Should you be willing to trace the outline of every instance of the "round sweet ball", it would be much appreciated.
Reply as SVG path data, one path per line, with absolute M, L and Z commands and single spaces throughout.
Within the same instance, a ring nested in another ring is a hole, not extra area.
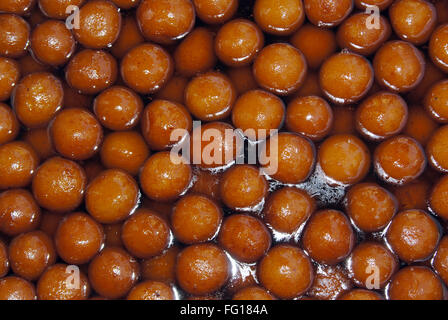
M 79 11 L 79 28 L 74 28 L 73 32 L 78 42 L 85 47 L 95 49 L 99 49 L 111 47 L 118 37 L 121 29 L 121 15 L 116 5 L 110 1 L 102 0 L 94 0 L 92 1 L 88 1 Z
M 320 263 L 332 265 L 339 263 L 347 257 L 351 252 L 355 243 L 355 234 L 347 217 L 340 211 L 328 209 L 316 212 L 310 219 L 306 225 L 303 233 L 302 242 L 304 248 L 312 259 Z
M 61 20 L 66 18 L 73 13 L 73 11 L 67 12 L 67 7 L 71 6 L 75 6 L 79 8 L 84 4 L 85 0 L 38 0 L 39 9 L 41 10 L 44 15 L 50 18 L 55 19 L 61 19 Z
M 380 294 L 375 291 L 368 290 L 364 289 L 354 289 L 350 291 L 343 294 L 339 297 L 338 296 L 338 300 L 360 300 L 364 301 L 369 300 L 384 300 L 384 299 Z
M 85 204 L 87 210 L 94 219 L 99 222 L 105 224 L 113 224 L 124 220 L 135 211 L 139 203 L 140 193 L 138 185 L 134 178 L 122 170 L 116 169 L 110 169 L 102 172 L 89 184 L 86 190 Z
M 17 117 L 22 124 L 29 128 L 37 128 L 46 127 L 58 110 L 62 108 L 64 93 L 61 81 L 51 73 L 43 72 L 37 72 L 26 76 L 20 80 L 15 89 L 12 96 L 12 104 Z
M 36 172 L 33 178 L 32 186 L 33 194 L 38 204 L 42 207 L 50 211 L 57 212 L 67 212 L 76 209 L 81 203 L 84 197 L 85 189 L 87 185 L 87 179 L 84 169 L 75 162 L 59 157 L 54 157 L 44 162 Z
M 252 216 L 240 214 L 233 214 L 224 220 L 218 236 L 218 243 L 237 260 L 246 263 L 253 263 L 259 260 L 270 248 L 272 242 L 270 233 L 264 223 L 260 220 Z
M 140 209 L 125 221 L 122 228 L 121 237 L 124 245 L 128 251 L 134 256 L 140 258 L 148 258 L 160 255 L 168 247 L 171 237 L 171 232 L 169 227 L 165 220 L 158 216 L 155 212 L 148 209 Z
M 35 4 L 35 0 L 4 0 L 0 5 L 0 12 L 4 12 L 13 13 L 19 15 L 25 15 L 30 13 L 30 12 L 33 8 Z
M 257 266 L 257 273 L 260 284 L 277 297 L 283 299 L 290 299 L 298 297 L 307 291 L 312 285 L 314 278 L 314 272 L 312 264 L 309 257 L 298 247 L 286 244 L 281 244 L 270 249 Z
M 232 18 L 238 9 L 239 1 L 237 0 L 217 0 L 213 1 L 205 0 L 192 0 L 195 7 L 197 16 L 203 21 L 208 24 L 219 24 L 223 23 Z
M 0 189 L 19 188 L 28 186 L 31 182 L 34 174 L 39 164 L 38 155 L 28 143 L 20 141 L 14 141 L 0 146 Z
M 90 158 L 98 152 L 103 139 L 103 130 L 101 125 L 94 115 L 94 114 L 84 109 L 72 108 L 63 110 L 56 115 L 49 126 L 49 133 L 55 150 L 61 155 L 72 160 L 85 160 Z
M 181 288 L 191 295 L 203 296 L 215 292 L 225 285 L 230 275 L 230 263 L 224 251 L 214 244 L 197 244 L 187 247 L 180 252 L 177 259 L 176 270 L 176 278 Z
M 9 58 L 18 58 L 24 56 L 29 45 L 30 27 L 28 23 L 21 17 L 14 14 L 2 13 L 0 15 L 0 29 L 2 32 L 0 35 L 0 55 Z
M 268 184 L 265 178 L 257 167 L 250 165 L 235 165 L 224 173 L 220 182 L 220 193 L 221 199 L 229 208 L 236 209 L 244 209 L 248 210 L 252 209 L 260 203 L 266 197 L 268 190 Z
M 15 114 L 13 110 L 6 104 L 0 103 L 0 145 L 4 144 L 11 141 L 15 139 L 19 133 L 20 128 L 19 123 Z M 0 68 L 1 70 L 1 65 Z
M 232 300 L 275 300 L 276 298 L 265 289 L 259 286 L 253 286 L 245 287 L 234 294 Z
M 446 200 L 448 196 L 448 176 L 443 176 L 434 186 L 431 191 L 429 197 L 429 205 L 432 211 L 444 220 L 448 220 L 448 204 Z
M 351 104 L 357 102 L 367 94 L 372 86 L 374 81 L 374 74 L 373 69 L 369 61 L 361 55 L 349 52 L 341 52 L 330 57 L 324 62 L 320 70 L 319 77 L 320 84 L 323 92 L 332 102 L 339 104 Z
M 28 232 L 36 229 L 40 223 L 41 217 L 41 211 L 35 200 L 30 192 L 24 189 L 12 189 L 0 193 L 0 231 L 6 235 L 15 236 L 25 232 Z
M 10 58 L 0 57 L 0 101 L 4 101 L 8 100 L 11 96 L 13 90 L 19 82 L 21 74 L 20 69 L 18 62 Z
M 41 231 L 33 231 L 28 233 L 24 233 L 14 238 L 9 245 L 9 256 L 11 269 L 14 273 L 16 275 L 30 281 L 37 280 L 42 274 L 46 268 L 54 264 L 56 260 L 56 254 L 52 240 L 48 235 Z
M 63 65 L 70 59 L 75 50 L 75 40 L 70 30 L 66 26 L 64 22 L 56 20 L 47 20 L 40 24 L 33 29 L 30 40 L 31 42 L 31 49 L 35 58 L 41 62 L 55 67 Z
M 95 292 L 106 298 L 112 299 L 116 299 L 124 297 L 138 281 L 140 273 L 138 262 L 123 249 L 116 247 L 108 247 L 101 251 L 89 264 L 88 274 L 90 283 Z M 117 274 L 121 275 L 117 278 Z
M 347 193 L 344 202 L 346 212 L 356 226 L 361 230 L 367 232 L 376 232 L 385 228 L 390 222 L 397 211 L 398 207 L 398 202 L 395 196 L 391 194 L 388 190 L 374 183 L 360 183 L 353 186 Z
M 263 31 L 274 35 L 281 36 L 289 35 L 296 31 L 303 23 L 305 19 L 305 9 L 302 0 L 282 0 L 275 2 L 268 0 L 257 0 L 254 5 L 253 10 L 254 19 Z
M 432 60 L 437 67 L 446 73 L 448 72 L 448 50 L 446 47 L 446 43 L 448 40 L 448 24 L 441 25 L 432 33 L 429 44 L 429 54 Z
M 303 54 L 293 46 L 286 43 L 277 43 L 266 46 L 262 49 L 256 58 L 253 65 L 253 74 L 258 84 L 263 88 L 278 95 L 287 95 L 299 89 L 305 79 L 307 72 L 307 63 Z
M 435 220 L 427 213 L 421 210 L 413 209 L 410 210 L 402 211 L 395 216 L 386 233 L 386 239 L 392 249 L 398 256 L 402 260 L 408 263 L 416 262 L 425 260 L 431 257 L 437 246 L 440 236 L 439 226 Z
M 39 279 L 37 283 L 37 292 L 38 300 L 86 300 L 89 296 L 91 291 L 91 287 L 88 279 L 84 273 L 77 267 L 64 264 L 56 264 L 44 270 L 45 271 Z M 77 280 L 76 277 L 80 277 Z
M 444 296 L 444 289 L 442 283 L 436 274 L 430 269 L 424 266 L 409 266 L 398 271 L 392 279 L 388 288 L 388 295 L 390 300 L 443 300 Z
M 306 191 L 291 187 L 285 187 L 274 192 L 269 196 L 263 210 L 263 220 L 267 223 L 275 230 L 279 232 L 291 234 L 299 229 L 301 225 L 308 220 L 308 219 L 314 211 L 316 207 L 315 201 Z
M 190 165 L 182 158 L 175 157 L 173 160 L 171 153 L 166 151 L 153 154 L 144 164 L 140 172 L 140 182 L 143 192 L 150 198 L 157 201 L 167 201 L 174 200 L 179 197 L 182 193 L 186 191 L 190 184 L 192 177 L 192 170 Z
M 88 215 L 82 212 L 75 212 L 64 217 L 60 222 L 54 237 L 55 246 L 58 254 L 66 263 L 79 265 L 87 263 L 103 248 L 105 239 L 104 231 L 102 226 Z
M 350 14 L 353 9 L 354 4 L 352 0 L 304 0 L 304 4 L 306 16 L 310 22 L 319 27 L 334 27 L 340 24 Z
M 170 55 L 161 47 L 155 44 L 145 43 L 137 46 L 128 51 L 126 55 L 122 58 L 120 69 L 123 80 L 130 88 L 142 94 L 148 94 L 157 92 L 166 84 L 173 74 L 174 64 Z
M 37 298 L 35 287 L 32 283 L 24 279 L 14 276 L 4 277 L 4 278 L 0 279 L 0 300 L 36 300 Z
M 448 263 L 447 265 L 448 259 L 448 237 L 444 236 L 441 240 L 437 249 L 437 251 L 435 255 L 434 256 L 433 265 L 434 269 L 444 282 L 446 285 L 448 282 Z
M 195 10 L 193 4 L 190 0 L 142 0 L 136 12 L 136 17 L 143 35 L 149 40 L 152 41 L 163 44 L 172 44 L 175 40 L 179 40 L 189 33 L 193 27 L 195 22 Z
M 446 143 L 448 135 L 448 124 L 438 128 L 432 135 L 429 139 L 426 146 L 426 152 L 428 161 L 433 168 L 443 173 L 448 173 L 448 153 L 446 149 Z
M 97 50 L 85 49 L 80 51 L 71 59 L 66 68 L 65 75 L 67 83 L 73 88 L 83 94 L 91 95 L 96 94 L 104 90 L 114 84 L 117 78 L 117 63 L 114 57 L 105 51 Z
M 152 281 L 148 280 L 150 281 L 145 281 L 140 283 L 133 287 L 127 296 L 126 300 L 174 300 L 175 297 L 173 289 L 167 284 L 163 282 Z
M 171 224 L 175 238 L 185 244 L 191 244 L 209 241 L 213 239 L 217 233 L 221 225 L 223 213 L 221 207 L 213 200 L 207 196 L 199 194 L 187 194 L 178 201 L 174 207 L 171 216 Z
M 148 104 L 144 110 L 141 123 L 141 128 L 143 136 L 151 149 L 154 150 L 163 150 L 168 148 L 183 140 L 192 129 L 192 117 L 186 108 L 182 105 L 178 103 L 165 100 L 159 100 L 157 99 Z M 184 130 L 184 133 L 175 136 L 175 130 Z
M 424 106 L 431 116 L 435 120 L 440 123 L 448 123 L 448 80 L 442 80 L 433 84 L 426 92 L 424 99 Z
M 2 240 L 0 240 L 0 278 L 2 278 L 8 274 L 9 268 L 10 267 L 9 265 L 8 248 L 4 241 Z
M 396 136 L 386 140 L 376 147 L 374 154 L 374 168 L 378 176 L 384 181 L 388 183 L 400 185 L 405 184 L 414 180 L 422 174 L 426 166 L 427 162 L 424 150 L 418 142 L 412 138 L 407 136 Z

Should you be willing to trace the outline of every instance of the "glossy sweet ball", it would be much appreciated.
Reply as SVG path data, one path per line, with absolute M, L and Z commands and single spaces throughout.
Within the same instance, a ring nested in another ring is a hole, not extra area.
M 67 7 L 71 5 L 75 6 L 80 7 L 84 4 L 85 0 L 38 0 L 39 7 L 43 14 L 50 18 L 57 19 L 64 19 L 72 13 L 66 13 Z
M 54 264 L 56 260 L 56 253 L 54 248 L 52 239 L 48 235 L 41 231 L 34 231 L 27 233 L 23 233 L 12 240 L 9 246 L 9 256 L 11 269 L 14 273 L 16 275 L 30 281 L 36 280 L 39 278 L 46 268 Z
M 115 5 L 122 9 L 123 9 L 127 10 L 137 6 L 138 5 L 140 1 L 138 0 L 111 0 Z
M 297 90 L 304 82 L 307 71 L 307 64 L 304 55 L 296 48 L 286 43 L 277 43 L 266 46 L 262 49 L 253 64 L 253 71 L 255 79 L 260 86 L 265 89 L 279 95 L 287 95 Z
M 168 285 L 162 282 L 150 281 L 146 281 L 140 283 L 133 288 L 132 289 L 127 296 L 127 300 L 174 300 L 175 296 L 172 288 Z
M 103 131 L 101 125 L 93 114 L 86 110 L 74 108 L 63 110 L 57 114 L 50 124 L 49 131 L 54 148 L 58 153 L 67 158 L 74 160 L 85 160 L 91 157 L 99 151 L 99 147 L 103 139 Z
M 5 57 L 12 58 L 18 58 L 24 55 L 29 45 L 30 27 L 26 21 L 22 18 L 14 14 L 10 14 L 2 13 L 0 16 L 0 29 L 3 31 L 0 35 L 0 55 Z
M 0 103 L 0 145 L 7 143 L 15 139 L 19 133 L 19 123 L 15 114 L 11 108 L 7 105 L 3 103 Z
M 264 36 L 258 26 L 249 20 L 243 19 L 236 19 L 227 23 L 220 28 L 216 36 L 214 48 L 219 59 L 226 65 L 235 67 L 248 65 L 252 62 L 259 51 L 263 48 L 264 42 Z
M 127 250 L 134 256 L 140 258 L 149 258 L 161 254 L 169 245 L 171 233 L 167 223 L 153 211 L 146 209 L 140 209 L 123 223 L 121 236 L 123 243 Z
M 239 214 L 233 214 L 224 220 L 218 236 L 218 241 L 220 245 L 236 259 L 239 261 L 247 263 L 252 263 L 258 261 L 269 249 L 271 245 L 271 236 L 268 230 L 262 221 L 252 216 Z
M 315 25 L 321 27 L 333 27 L 339 25 L 350 13 L 353 9 L 353 0 L 304 0 L 305 13 L 309 21 Z
M 8 248 L 6 244 L 5 244 L 3 240 L 0 240 L 0 277 L 2 278 L 8 273 L 9 269 L 9 265 Z
M 329 104 L 322 98 L 317 96 L 306 96 L 302 97 L 298 97 L 292 100 L 288 105 L 286 112 L 286 128 L 293 132 L 299 133 L 314 141 L 319 141 L 329 134 L 333 124 L 333 111 Z
M 353 278 L 357 285 L 367 288 L 377 288 L 375 289 L 383 288 L 398 269 L 398 259 L 386 246 L 375 242 L 363 242 L 354 248 L 348 263 L 348 268 L 352 274 Z M 374 279 L 371 276 L 374 270 L 378 270 L 378 278 Z
M 121 132 L 113 132 L 106 136 L 100 150 L 101 161 L 104 166 L 109 169 L 121 169 L 134 176 L 138 175 L 139 171 L 143 164 L 150 154 L 149 149 L 140 133 L 133 131 L 125 131 Z
M 236 91 L 230 80 L 224 74 L 216 72 L 209 72 L 197 76 L 190 81 L 185 90 L 185 104 L 189 111 L 197 118 L 204 121 L 211 121 L 225 119 L 229 114 L 236 99 Z
M 232 18 L 238 9 L 239 0 L 216 0 L 212 1 L 204 0 L 192 0 L 195 7 L 197 16 L 203 21 L 208 24 L 219 24 L 223 23 Z
M 67 212 L 75 209 L 80 205 L 84 197 L 84 193 L 87 183 L 86 175 L 84 169 L 75 162 L 58 157 L 54 157 L 43 163 L 36 172 L 33 178 L 32 186 L 33 194 L 38 204 L 42 207 L 54 212 Z
M 432 60 L 436 66 L 446 73 L 448 72 L 448 49 L 446 48 L 446 44 L 448 37 L 448 24 L 441 25 L 432 33 L 429 44 L 429 54 Z
M 414 209 L 412 210 L 403 211 L 396 215 L 387 231 L 386 238 L 393 251 L 398 255 L 401 260 L 409 263 L 428 259 L 434 253 L 440 237 L 439 227 L 435 220 L 424 211 Z
M 254 5 L 253 10 L 254 19 L 263 31 L 272 34 L 282 36 L 289 35 L 297 30 L 303 23 L 305 19 L 305 11 L 302 0 L 282 0 L 274 2 L 267 0 L 257 0 Z
M 63 22 L 55 20 L 48 20 L 35 27 L 31 34 L 31 49 L 36 59 L 45 64 L 53 66 L 59 66 L 65 64 L 70 58 L 75 50 L 75 40 L 70 30 L 68 30 Z
M 28 186 L 31 182 L 33 176 L 39 164 L 39 160 L 36 153 L 29 144 L 21 141 L 14 141 L 0 146 L 0 189 L 17 188 Z
M 315 200 L 305 191 L 291 187 L 286 187 L 272 193 L 267 200 L 264 208 L 263 215 L 264 221 L 270 225 L 276 231 L 290 234 L 296 231 L 309 218 L 314 211 L 316 206 Z
M 55 245 L 58 255 L 67 263 L 80 265 L 88 262 L 101 250 L 104 245 L 104 236 L 103 227 L 88 215 L 81 212 L 75 212 L 64 217 L 59 224 L 54 237 Z
M 19 81 L 20 77 L 20 67 L 17 61 L 4 57 L 0 57 L 0 101 L 5 101 L 9 99 L 12 93 L 14 88 Z
M 375 291 L 368 290 L 362 289 L 354 289 L 350 291 L 346 293 L 345 293 L 338 298 L 338 300 L 360 300 L 364 301 L 369 300 L 382 300 L 384 299 L 380 294 Z
M 276 300 L 274 299 L 276 298 L 263 288 L 259 286 L 252 286 L 241 289 L 238 292 L 234 294 L 232 300 Z
M 434 269 L 444 282 L 446 284 L 448 281 L 448 270 L 447 266 L 448 258 L 448 237 L 446 236 L 441 239 L 441 240 L 437 249 L 437 251 L 434 257 L 433 263 L 433 267 Z
M 142 134 L 149 146 L 153 150 L 163 150 L 168 148 L 183 140 L 192 129 L 192 118 L 189 112 L 183 105 L 165 100 L 154 100 L 145 107 L 142 117 L 141 126 Z M 178 136 L 173 134 L 175 130 L 184 130 L 185 132 Z
M 33 7 L 35 3 L 35 0 L 4 0 L 0 6 L 0 12 L 5 12 L 14 13 L 18 15 L 24 15 L 29 13 Z
M 84 49 L 76 54 L 70 61 L 66 68 L 65 75 L 68 84 L 73 88 L 84 94 L 96 94 L 113 85 L 117 78 L 117 63 L 114 57 L 105 51 L 98 50 Z
M 423 0 L 400 0 L 393 3 L 389 10 L 389 16 L 391 24 L 396 34 L 402 39 L 410 42 L 416 45 L 420 45 L 427 42 L 436 25 L 437 19 L 437 14 L 435 6 L 430 2 Z
M 176 277 L 179 284 L 183 290 L 192 295 L 206 295 L 220 289 L 227 281 L 230 275 L 230 265 L 227 257 L 223 250 L 213 244 L 196 244 L 188 247 L 182 250 L 177 257 L 176 272 Z
M 177 72 L 183 76 L 190 77 L 200 73 L 208 71 L 214 67 L 217 60 L 214 48 L 214 42 L 215 34 L 203 27 L 198 27 L 191 32 L 176 48 L 173 56 Z
M 29 128 L 46 127 L 58 110 L 62 108 L 63 98 L 64 94 L 62 85 L 60 80 L 52 74 L 45 72 L 38 72 L 26 76 L 20 80 L 13 93 L 12 100 L 12 104 L 19 121 Z
M 140 97 L 133 90 L 120 86 L 113 86 L 100 93 L 95 99 L 93 106 L 93 110 L 97 118 L 104 127 L 116 131 L 127 130 L 136 126 L 140 120 L 143 109 L 143 103 Z
M 448 123 L 448 80 L 443 80 L 438 82 L 437 82 L 427 90 L 424 99 L 424 105 L 426 109 L 429 113 L 437 122 L 444 123 Z
M 175 283 L 175 269 L 177 257 L 181 249 L 177 246 L 173 246 L 168 249 L 162 254 L 158 256 L 147 259 L 141 262 L 141 274 L 143 279 L 148 280 L 159 281 L 167 283 Z
M 448 135 L 448 126 L 445 125 L 437 129 L 433 134 L 429 140 L 426 147 L 426 151 L 429 163 L 437 170 L 444 173 L 448 172 L 448 154 L 446 150 L 446 143 Z
M 272 131 L 270 130 L 277 130 L 282 126 L 285 113 L 285 106 L 282 100 L 273 94 L 266 91 L 257 89 L 246 92 L 238 98 L 232 110 L 232 121 L 236 128 L 243 130 L 243 132 L 249 139 L 254 141 L 258 140 L 262 140 L 270 136 Z
M 412 138 L 405 136 L 396 136 L 383 142 L 375 149 L 374 156 L 374 168 L 378 176 L 385 182 L 399 185 L 407 183 L 419 177 L 423 172 L 426 166 L 426 159 L 424 151 L 419 143 Z
M 348 256 L 351 252 L 355 243 L 355 235 L 348 219 L 342 212 L 335 210 L 322 210 L 313 215 L 305 227 L 302 240 L 303 247 L 307 251 L 311 258 L 318 262 L 333 265 L 339 263 Z
M 268 139 L 266 143 L 262 147 L 262 152 L 260 156 L 260 162 L 263 171 L 274 179 L 284 183 L 295 184 L 305 181 L 310 175 L 314 167 L 315 161 L 315 148 L 313 143 L 306 138 L 300 135 L 286 132 L 283 132 Z
M 346 52 L 342 52 L 334 55 L 327 59 L 323 64 L 319 73 L 319 80 L 324 94 L 333 102 L 339 104 L 350 104 L 358 101 L 364 97 L 369 91 L 373 84 L 374 73 L 369 61 L 358 54 Z
M 443 286 L 437 275 L 432 272 L 429 268 L 422 266 L 409 266 L 402 269 L 396 273 L 391 282 L 388 291 L 388 295 L 391 300 L 442 300 L 444 295 L 443 290 Z
M 373 60 L 373 65 L 375 72 L 375 79 L 380 85 L 390 90 L 397 92 L 408 92 L 413 89 L 422 81 L 424 73 L 425 65 L 424 57 L 418 49 L 408 42 L 402 41 L 389 41 L 384 44 L 376 53 Z
M 197 193 L 205 195 L 216 201 L 220 201 L 220 196 L 219 187 L 222 174 L 218 172 L 218 173 L 202 170 L 195 170 L 195 180 L 190 190 L 189 191 L 193 193 Z
M 91 262 L 89 265 L 88 277 L 93 289 L 102 296 L 111 299 L 117 299 L 125 296 L 136 283 L 139 277 L 139 267 L 137 261 L 121 248 L 113 247 L 109 247 L 100 252 Z M 115 276 L 119 273 L 119 277 Z
M 39 279 L 37 283 L 37 295 L 39 300 L 85 300 L 89 297 L 91 290 L 89 282 L 85 274 L 80 270 L 65 264 L 56 264 L 44 270 L 45 271 Z M 79 272 L 79 286 L 76 286 L 73 277 L 76 272 Z
M 140 28 L 143 34 L 148 40 L 163 44 L 170 44 L 182 38 L 190 32 L 194 25 L 195 19 L 195 10 L 191 0 L 143 0 L 138 7 L 136 15 Z
M 142 94 L 146 94 L 153 93 L 160 90 L 166 83 L 172 75 L 173 71 L 173 63 L 170 55 L 161 47 L 157 45 L 148 43 L 144 43 L 133 48 L 124 56 L 121 62 L 121 75 L 125 83 L 134 90 Z
M 221 200 L 229 207 L 233 209 L 244 209 L 248 210 L 252 209 L 260 203 L 265 197 L 268 191 L 268 184 L 265 178 L 257 167 L 249 165 L 236 165 L 226 171 L 223 175 L 220 182 L 220 192 Z
M 376 184 L 367 182 L 354 185 L 347 193 L 344 201 L 346 211 L 349 216 L 357 227 L 363 231 L 368 232 L 376 232 L 386 227 L 397 211 L 398 205 L 397 199 L 387 190 Z
M 443 176 L 434 186 L 430 193 L 429 198 L 429 204 L 431 209 L 439 216 L 445 220 L 448 220 L 448 206 L 446 200 L 447 195 L 448 196 L 448 176 Z
M 173 209 L 171 216 L 171 225 L 176 239 L 186 244 L 190 244 L 209 241 L 213 239 L 220 227 L 223 214 L 222 210 L 218 204 L 207 196 L 198 194 L 190 194 L 183 197 L 178 201 Z
M 112 2 L 104 0 L 96 0 L 92 1 L 88 1 L 79 11 L 79 28 L 74 28 L 73 32 L 78 42 L 85 47 L 93 49 L 100 49 L 112 46 L 112 45 L 118 37 L 121 27 L 121 16 L 118 8 Z
M 299 248 L 291 245 L 281 244 L 272 248 L 259 263 L 257 269 L 258 279 L 263 286 L 279 298 L 284 299 L 291 299 L 299 296 L 306 292 L 311 287 L 314 277 L 314 271 L 310 260 L 306 254 Z
M 143 191 L 150 199 L 161 201 L 168 201 L 173 200 L 180 196 L 189 186 L 192 178 L 192 170 L 189 164 L 185 163 L 185 159 L 177 159 L 179 162 L 171 160 L 170 152 L 160 152 L 151 156 L 144 164 L 140 172 L 140 184 Z
M 87 188 L 85 202 L 86 208 L 92 217 L 98 222 L 106 224 L 116 223 L 125 219 L 134 212 L 139 202 L 140 194 L 138 186 L 135 180 L 128 174 L 123 171 L 116 169 L 110 169 L 104 171 L 91 182 Z
M 353 285 L 345 269 L 339 265 L 335 266 L 331 266 L 321 265 L 319 269 L 317 267 L 314 281 L 312 286 L 307 293 L 308 296 L 315 299 L 324 300 L 334 300 L 340 296 L 343 293 L 351 289 Z
M 5 277 L 0 280 L 0 300 L 36 300 L 37 298 L 36 291 L 34 285 L 30 282 L 21 278 L 13 276 Z

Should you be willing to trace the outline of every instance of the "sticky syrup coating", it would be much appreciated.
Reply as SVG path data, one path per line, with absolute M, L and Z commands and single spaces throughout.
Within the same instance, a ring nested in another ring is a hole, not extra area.
M 149 198 L 158 201 L 168 201 L 177 199 L 190 185 L 192 177 L 192 170 L 189 164 L 185 163 L 185 159 L 177 158 L 178 162 L 176 163 L 172 162 L 170 152 L 160 152 L 151 156 L 144 164 L 140 172 L 140 184 L 143 191 Z M 153 182 L 157 180 L 157 184 Z
M 303 247 L 308 253 L 311 258 L 320 263 L 334 265 L 345 259 L 351 252 L 355 243 L 355 235 L 348 219 L 342 212 L 330 209 L 317 212 L 311 217 L 304 230 L 302 241 Z
M 186 244 L 191 244 L 209 241 L 213 239 L 220 227 L 223 215 L 222 210 L 218 204 L 207 196 L 198 194 L 190 194 L 183 197 L 176 204 L 171 215 L 171 225 L 175 238 Z
M 388 295 L 391 300 L 442 300 L 444 295 L 442 283 L 436 274 L 427 267 L 423 266 L 409 266 L 398 271 L 392 279 L 388 291 Z
M 235 214 L 226 218 L 222 224 L 218 238 L 218 243 L 237 260 L 246 263 L 252 263 L 258 261 L 269 249 L 271 245 L 271 236 L 268 230 L 262 221 L 252 216 L 239 214 Z
M 127 296 L 126 300 L 174 300 L 174 292 L 170 286 L 162 282 L 150 281 L 144 281 L 134 286 Z
M 147 158 L 149 157 L 150 153 L 149 149 L 144 139 L 140 133 L 133 131 L 124 131 L 122 132 L 113 132 L 105 136 L 100 152 L 101 162 L 107 169 L 121 169 L 133 176 L 138 175 L 140 169 Z
M 37 298 L 35 286 L 30 282 L 26 280 L 19 277 L 13 276 L 8 276 L 0 279 L 0 300 L 36 300 Z
M 140 1 L 138 0 L 111 0 L 115 5 L 122 9 L 123 9 L 127 10 L 137 6 L 138 5 Z
M 180 252 L 177 258 L 176 271 L 176 279 L 181 288 L 190 294 L 194 295 L 203 296 L 216 291 L 222 287 L 227 281 L 230 275 L 230 264 L 226 255 L 222 249 L 215 245 L 207 243 L 208 244 L 197 244 L 187 247 Z
M 189 133 L 192 129 L 192 118 L 186 107 L 180 104 L 166 100 L 156 99 L 146 106 L 143 112 L 141 124 L 142 133 L 151 150 L 164 150 L 174 145 L 186 137 L 186 133 L 178 136 L 173 136 L 174 130 L 184 130 Z
M 118 59 L 122 59 L 129 50 L 138 45 L 144 42 L 145 40 L 139 29 L 138 23 L 137 22 L 132 15 L 127 16 L 122 16 L 121 30 L 116 40 L 112 46 L 110 50 L 114 57 Z
M 429 44 L 429 54 L 432 60 L 437 67 L 446 73 L 448 72 L 448 50 L 445 45 L 447 41 L 448 37 L 448 23 L 441 25 L 432 33 Z
M 281 244 L 272 248 L 263 258 L 257 266 L 257 273 L 260 283 L 277 297 L 283 299 L 291 299 L 299 296 L 306 292 L 311 287 L 314 277 L 314 271 L 309 257 L 298 247 L 286 244 Z
M 13 93 L 12 100 L 12 104 L 17 117 L 22 124 L 29 128 L 35 128 L 46 127 L 58 110 L 62 109 L 63 98 L 64 94 L 62 84 L 58 78 L 52 74 L 47 72 L 38 72 L 26 76 L 20 80 Z
M 84 198 L 84 194 L 87 183 L 86 175 L 84 169 L 75 162 L 59 157 L 53 157 L 44 162 L 38 169 L 33 177 L 32 186 L 33 195 L 39 205 L 48 210 L 55 212 L 66 212 L 74 210 L 80 205 Z
M 168 100 L 172 102 L 176 102 L 184 105 L 184 92 L 189 80 L 188 78 L 182 76 L 178 76 L 174 75 L 166 84 L 162 89 L 155 94 L 155 98 L 163 100 Z
M 434 252 L 438 243 L 440 236 L 439 226 L 431 216 L 422 210 L 411 209 L 411 210 L 402 211 L 396 215 L 387 231 L 386 238 L 393 251 L 397 254 L 400 259 L 409 263 L 428 259 Z
M 339 265 L 333 266 L 322 265 L 316 269 L 315 276 L 313 284 L 306 294 L 312 299 L 325 300 L 334 300 L 338 297 L 345 292 L 350 290 L 353 286 L 351 281 L 349 278 L 345 269 Z
M 276 231 L 290 234 L 296 231 L 303 223 L 307 221 L 316 208 L 315 200 L 305 191 L 291 187 L 286 187 L 271 193 L 266 202 L 263 212 L 263 220 L 267 223 Z
M 19 133 L 19 123 L 15 114 L 11 108 L 7 105 L 3 103 L 0 103 L 0 145 L 13 141 Z
M 11 242 L 8 249 L 11 269 L 14 273 L 16 275 L 30 281 L 38 280 L 46 268 L 54 264 L 56 260 L 56 254 L 52 239 L 48 235 L 41 231 L 33 231 L 28 233 L 24 233 L 14 238 Z
M 437 249 L 433 262 L 433 268 L 444 282 L 446 285 L 448 282 L 448 270 L 447 266 L 448 258 L 448 237 L 444 236 L 441 240 Z
M 434 186 L 430 192 L 429 199 L 429 206 L 437 215 L 445 220 L 448 220 L 448 206 L 445 199 L 448 195 L 448 176 L 443 176 Z
M 5 57 L 12 58 L 18 58 L 24 56 L 29 45 L 30 27 L 28 23 L 21 17 L 14 14 L 2 13 L 0 15 L 0 29 L 3 31 L 0 36 L 0 55 Z
M 348 191 L 345 198 L 345 209 L 348 215 L 356 226 L 363 231 L 368 232 L 374 232 L 379 231 L 386 227 L 397 211 L 398 207 L 397 199 L 389 191 L 374 183 L 365 182 L 357 184 Z
M 253 66 L 253 70 L 254 76 L 258 84 L 263 88 L 277 95 L 287 95 L 297 90 L 303 84 L 307 71 L 307 64 L 304 55 L 296 48 L 286 43 L 276 43 L 267 46 L 262 49 L 255 60 Z
M 426 147 L 426 152 L 430 165 L 437 170 L 444 173 L 448 172 L 448 154 L 446 151 L 446 140 L 448 136 L 448 126 L 444 125 L 446 126 L 439 127 L 433 134 L 429 140 Z
M 5 101 L 9 99 L 15 86 L 16 86 L 20 79 L 20 67 L 17 61 L 15 60 L 3 57 L 0 57 L 0 101 Z
M 26 132 L 23 137 L 24 141 L 30 144 L 31 146 L 37 153 L 39 158 L 43 161 L 55 155 L 56 153 L 52 145 L 51 139 L 48 133 L 47 128 L 39 128 L 35 129 L 32 129 Z
M 139 209 L 130 217 L 123 224 L 121 236 L 123 243 L 126 248 L 134 257 L 143 258 L 148 258 L 159 255 L 168 247 L 171 235 L 169 225 L 153 211 L 146 209 Z
M 101 250 L 104 245 L 104 235 L 103 228 L 99 223 L 92 219 L 89 215 L 82 212 L 75 212 L 66 216 L 61 220 L 54 236 L 55 247 L 59 256 L 67 263 L 80 265 L 88 262 Z
M 226 71 L 228 76 L 231 80 L 235 87 L 239 95 L 243 94 L 251 90 L 257 89 L 258 85 L 253 75 L 251 66 L 244 67 L 240 67 L 230 68 Z
M 143 260 L 140 265 L 141 269 L 141 273 L 142 279 L 148 280 L 159 281 L 167 283 L 175 283 L 175 269 L 177 257 L 181 250 L 178 246 L 174 245 L 166 250 L 160 255 Z
M 419 142 L 422 146 L 426 146 L 427 142 L 438 127 L 438 124 L 422 106 L 418 105 L 412 105 L 408 107 L 408 120 L 406 125 L 403 131 L 404 134 L 409 136 L 413 138 Z
M 444 80 L 437 82 L 427 90 L 424 99 L 424 105 L 426 109 L 432 117 L 434 119 L 438 122 L 443 123 L 448 123 L 448 80 Z
M 305 19 L 305 11 L 303 3 L 301 0 L 282 0 L 275 2 L 267 0 L 257 0 L 254 5 L 253 10 L 254 19 L 261 29 L 267 33 L 268 33 L 280 36 L 284 36 L 289 35 L 299 29 Z
M 258 89 L 249 91 L 241 95 L 236 101 L 233 107 L 231 118 L 235 127 L 241 129 L 248 138 L 253 141 L 265 139 L 271 135 L 271 130 L 277 130 L 282 126 L 285 115 L 285 106 L 282 100 L 272 93 Z
M 43 14 L 50 18 L 57 19 L 64 19 L 71 14 L 66 12 L 68 6 L 72 5 L 80 7 L 84 4 L 85 0 L 38 0 L 39 9 L 41 10 Z
M 353 0 L 303 0 L 304 4 L 306 16 L 310 22 L 317 26 L 322 27 L 333 27 L 339 25 L 350 13 L 353 9 Z
M 6 244 L 3 240 L 0 240 L 0 277 L 2 277 L 2 278 L 7 275 L 10 267 L 9 259 L 8 254 L 8 248 Z

